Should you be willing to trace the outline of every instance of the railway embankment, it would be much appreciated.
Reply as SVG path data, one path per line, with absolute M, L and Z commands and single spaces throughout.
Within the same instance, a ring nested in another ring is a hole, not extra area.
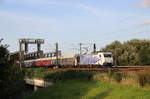
M 149 69 L 140 71 L 130 71 L 126 72 L 118 71 L 111 69 L 103 70 L 105 71 L 99 70 L 101 71 L 93 70 L 80 70 L 76 69 L 72 70 L 68 69 L 64 69 L 51 71 L 45 71 L 44 69 L 36 68 L 28 68 L 30 69 L 25 69 L 25 77 L 31 79 L 36 79 L 54 83 L 69 80 L 75 80 L 73 79 L 82 80 L 96 80 L 108 82 L 114 82 L 128 85 L 135 86 L 150 86 L 150 71 Z
M 118 99 L 122 98 L 127 99 L 135 99 L 139 98 L 144 99 L 149 99 L 150 97 L 149 90 L 150 92 L 150 74 L 149 69 L 147 72 L 146 70 L 137 72 L 130 72 L 110 71 L 103 71 L 105 72 L 99 71 L 87 71 L 73 70 L 53 71 L 45 71 L 42 69 L 31 69 L 31 68 L 27 70 L 26 71 L 25 75 L 32 79 L 42 79 L 47 82 L 53 82 L 53 85 L 38 90 L 34 93 L 27 97 L 25 98 L 30 99 L 47 99 L 51 98 L 56 99 L 95 99 L 103 98 L 108 99 L 112 98 Z

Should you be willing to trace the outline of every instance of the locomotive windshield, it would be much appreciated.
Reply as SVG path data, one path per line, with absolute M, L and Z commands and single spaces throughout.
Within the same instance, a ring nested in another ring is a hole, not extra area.
M 113 56 L 110 54 L 104 54 L 104 57 L 108 57 L 108 58 Z

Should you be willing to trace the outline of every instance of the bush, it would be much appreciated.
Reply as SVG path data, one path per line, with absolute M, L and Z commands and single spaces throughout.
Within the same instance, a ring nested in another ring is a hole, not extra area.
M 75 80 L 73 79 L 82 80 L 89 80 L 93 77 L 94 73 L 95 72 L 85 71 L 79 71 L 70 70 L 66 71 L 60 71 L 53 73 L 50 74 L 45 77 L 44 79 L 54 82 L 56 82 L 68 80 Z
M 0 99 L 16 99 L 20 97 L 21 97 L 22 91 L 23 93 L 24 85 L 24 72 L 21 70 L 20 69 L 17 65 L 16 67 L 14 60 L 11 59 L 10 61 L 9 56 L 9 51 L 7 50 L 7 46 L 2 44 L 1 43 L 1 39 L 0 42 Z
M 93 76 L 93 80 L 108 81 L 110 81 L 110 78 L 108 74 L 106 73 L 97 73 Z
M 150 71 L 147 70 L 137 73 L 138 79 L 139 84 L 142 86 L 144 86 L 148 84 L 149 86 L 150 84 Z
M 53 72 L 43 71 L 43 69 L 41 68 L 26 68 L 24 69 L 25 73 L 25 76 L 29 78 L 36 78 L 41 79 L 48 75 L 49 74 Z
M 125 74 L 120 72 L 115 72 L 112 76 L 115 80 L 115 81 L 119 83 L 119 82 L 123 81 L 122 80 L 125 76 Z

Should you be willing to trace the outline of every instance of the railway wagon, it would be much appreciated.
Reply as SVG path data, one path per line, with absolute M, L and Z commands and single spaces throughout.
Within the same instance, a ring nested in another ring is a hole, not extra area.
M 59 63 L 60 67 L 72 67 L 76 66 L 77 63 L 76 58 L 75 56 L 63 56 L 65 57 L 61 57 L 61 58 L 58 63 Z
M 23 62 L 22 65 L 22 66 L 27 68 L 28 67 L 35 67 L 35 60 L 27 60 Z
M 51 59 L 47 58 L 48 59 L 45 58 L 41 58 L 41 59 L 27 60 L 24 61 L 22 65 L 24 67 L 47 67 L 52 66 L 52 62 Z
M 35 67 L 48 67 L 52 65 L 52 62 L 50 58 L 41 58 L 43 59 L 39 59 L 35 60 Z
M 66 56 L 62 57 L 59 57 L 57 61 L 56 57 L 50 58 L 43 58 L 32 60 L 27 60 L 23 62 L 23 67 L 51 67 L 52 68 L 56 66 L 63 67 L 71 67 L 75 66 L 76 60 L 77 59 L 73 56 Z

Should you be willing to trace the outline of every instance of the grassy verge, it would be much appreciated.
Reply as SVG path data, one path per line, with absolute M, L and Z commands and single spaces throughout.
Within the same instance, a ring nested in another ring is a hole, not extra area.
M 54 85 L 50 86 L 46 88 L 39 89 L 36 93 L 32 94 L 29 98 L 28 96 L 27 99 L 149 99 L 150 97 L 149 90 L 138 86 L 141 84 L 141 83 L 145 85 L 149 84 L 149 72 L 140 72 L 136 74 L 129 74 L 118 72 L 101 72 L 81 71 L 73 71 L 75 70 L 64 71 L 50 72 L 42 71 L 42 69 L 27 69 L 25 73 L 30 78 L 40 78 L 45 80 L 54 82 Z M 125 83 L 127 85 L 122 85 Z M 133 86 L 134 84 L 134 87 L 130 87 Z
M 145 90 L 141 88 L 134 88 L 126 86 L 122 86 L 114 84 L 106 83 L 98 81 L 94 81 L 76 80 L 69 80 L 71 81 L 67 81 L 56 83 L 52 86 L 38 90 L 37 92 L 33 94 L 29 97 L 25 98 L 28 99 L 149 99 L 150 97 L 149 90 Z

